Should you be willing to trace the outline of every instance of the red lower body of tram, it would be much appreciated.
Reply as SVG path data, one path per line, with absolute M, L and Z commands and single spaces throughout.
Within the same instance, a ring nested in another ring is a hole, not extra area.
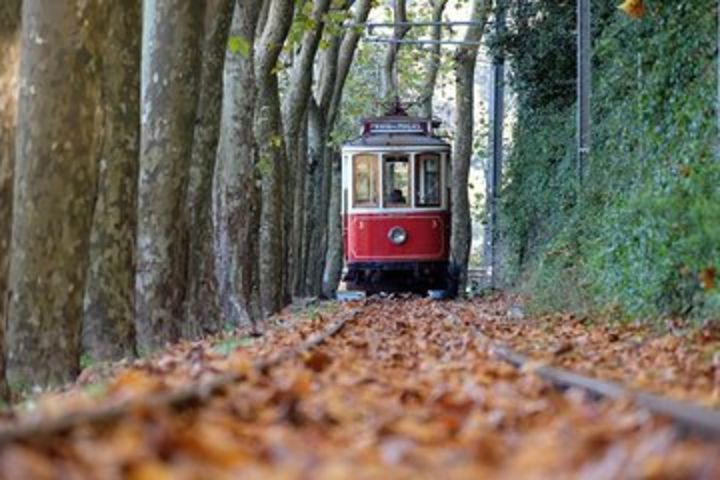
M 344 235 L 347 271 L 345 278 L 348 289 L 374 293 L 382 291 L 404 291 L 425 293 L 429 290 L 444 290 L 448 288 L 448 264 L 450 225 L 450 217 L 448 211 L 421 212 L 409 211 L 405 212 L 349 214 L 344 217 Z

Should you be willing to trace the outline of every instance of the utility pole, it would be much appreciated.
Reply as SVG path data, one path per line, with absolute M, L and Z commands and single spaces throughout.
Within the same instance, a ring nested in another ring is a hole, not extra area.
M 591 41 L 591 0 L 577 0 L 577 7 L 577 137 L 577 172 L 579 189 L 582 188 L 584 173 L 591 148 L 591 69 L 592 50 Z
M 494 288 L 498 283 L 499 258 L 498 251 L 499 236 L 498 221 L 498 210 L 502 175 L 504 118 L 505 109 L 504 100 L 505 63 L 504 52 L 496 51 L 493 59 L 491 84 L 489 103 L 490 124 L 491 128 L 489 142 L 490 161 L 488 171 L 489 179 L 487 191 L 489 212 L 488 227 L 486 231 L 489 245 L 487 251 L 489 258 L 488 262 L 490 277 L 490 286 Z M 495 31 L 497 37 L 502 39 L 506 26 L 506 12 L 505 0 L 498 0 L 496 8 Z

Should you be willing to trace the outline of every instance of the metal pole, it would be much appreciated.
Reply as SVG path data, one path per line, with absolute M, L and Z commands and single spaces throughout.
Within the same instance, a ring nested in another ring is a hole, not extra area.
M 403 45 L 458 45 L 477 46 L 481 46 L 483 42 L 469 42 L 458 40 L 450 40 L 416 39 L 401 39 L 382 37 L 370 36 L 363 39 L 365 42 L 374 43 L 405 44 Z
M 458 26 L 462 27 L 477 26 L 482 26 L 483 22 L 463 21 L 435 22 L 431 21 L 408 22 L 403 21 L 399 22 L 377 22 L 359 23 L 347 24 L 346 27 L 363 27 L 371 30 L 377 28 L 411 27 L 433 27 L 437 26 L 442 27 L 449 27 Z
M 489 148 L 491 157 L 489 172 L 490 176 L 489 189 L 488 193 L 490 210 L 489 228 L 490 282 L 491 287 L 496 287 L 498 283 L 499 258 L 498 251 L 499 236 L 498 221 L 498 211 L 502 174 L 503 152 L 504 114 L 505 114 L 504 95 L 505 60 L 503 52 L 497 52 L 493 58 L 492 75 L 492 83 L 490 95 L 490 112 L 491 131 Z M 495 26 L 497 38 L 502 38 L 506 27 L 506 17 L 504 0 L 499 0 L 497 4 Z
M 579 187 L 581 188 L 587 161 L 591 148 L 591 60 L 592 56 L 591 45 L 591 7 L 590 0 L 578 0 L 577 5 L 577 112 L 577 170 Z

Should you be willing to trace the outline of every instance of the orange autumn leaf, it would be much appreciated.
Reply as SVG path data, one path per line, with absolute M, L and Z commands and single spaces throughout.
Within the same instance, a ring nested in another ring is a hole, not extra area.
M 136 369 L 128 369 L 119 374 L 109 387 L 108 392 L 115 394 L 119 393 L 135 395 L 140 394 L 146 394 L 160 390 L 162 386 L 160 381 L 146 372 Z
M 636 19 L 642 18 L 645 14 L 645 6 L 642 0 L 625 0 L 618 8 L 624 12 L 629 16 Z
M 715 267 L 707 267 L 700 272 L 699 279 L 702 286 L 706 291 L 714 289 L 716 285 L 716 274 L 717 272 Z
M 161 463 L 154 461 L 148 461 L 131 467 L 126 478 L 133 480 L 171 480 L 173 477 L 171 470 L 166 466 Z

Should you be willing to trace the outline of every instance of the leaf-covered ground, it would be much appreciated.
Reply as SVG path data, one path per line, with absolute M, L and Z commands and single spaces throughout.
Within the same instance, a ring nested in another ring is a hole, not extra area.
M 465 318 L 480 325 L 485 334 L 540 361 L 590 376 L 615 381 L 635 388 L 701 404 L 709 407 L 720 408 L 720 328 L 716 325 L 681 330 L 670 325 L 662 330 L 639 324 L 622 324 L 604 319 L 581 318 L 568 314 L 563 315 L 523 316 L 517 306 L 502 295 L 494 298 L 476 301 L 474 305 L 459 306 L 459 313 Z
M 500 306 L 496 303 L 445 306 L 426 300 L 371 300 L 364 304 L 347 304 L 332 311 L 286 322 L 286 327 L 270 329 L 262 339 L 240 338 L 183 344 L 158 357 L 116 373 L 102 391 L 79 386 L 69 392 L 39 399 L 26 419 L 43 415 L 63 416 L 68 412 L 136 396 L 142 398 L 230 371 L 243 372 L 249 377 L 203 403 L 177 410 L 156 407 L 138 408 L 117 422 L 75 428 L 61 436 L 45 436 L 30 442 L 0 445 L 0 474 L 3 478 L 194 479 L 253 478 L 301 479 L 390 478 L 718 478 L 720 474 L 720 446 L 679 438 L 669 424 L 623 402 L 593 402 L 578 391 L 558 392 L 529 372 L 522 372 L 492 358 L 485 343 L 473 333 Z M 334 318 L 357 306 L 361 312 L 325 343 L 262 373 L 252 370 L 251 362 L 297 346 L 313 333 L 325 329 Z M 465 309 L 461 315 L 448 315 L 446 308 Z

